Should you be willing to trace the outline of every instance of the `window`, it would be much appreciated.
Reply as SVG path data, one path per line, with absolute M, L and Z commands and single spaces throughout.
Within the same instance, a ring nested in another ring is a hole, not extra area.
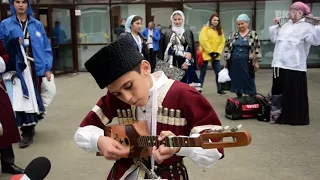
M 310 64 L 314 63 L 319 64 L 320 62 L 320 46 L 311 46 L 308 58 L 308 64 Z M 315 16 L 320 17 L 320 3 L 312 3 L 312 12 L 313 16 Z
M 84 70 L 84 63 L 96 52 L 106 44 L 111 41 L 110 24 L 110 20 L 109 13 L 110 5 L 78 5 L 77 9 L 81 10 L 81 16 L 79 16 L 79 22 L 78 43 L 83 45 L 78 46 L 79 68 L 80 70 Z M 96 44 L 94 45 L 89 45 L 91 44 Z M 100 45 L 95 45 L 97 44 L 102 44 Z
M 261 42 L 261 46 L 262 56 L 263 58 L 261 64 L 271 64 L 273 55 L 274 48 L 274 44 L 270 40 L 269 27 L 274 24 L 273 23 L 274 18 L 277 17 L 281 18 L 283 22 L 287 21 L 289 7 L 291 6 L 292 2 L 292 0 L 271 0 L 269 1 L 257 2 L 256 19 L 256 30 L 258 35 Z
M 320 17 L 320 2 L 318 3 L 313 3 L 312 6 L 312 14 L 315 16 Z
M 226 36 L 227 39 L 228 37 L 232 32 L 237 30 L 237 24 L 236 20 L 239 15 L 245 13 L 243 14 L 247 14 L 252 21 L 253 7 L 253 2 L 251 1 L 249 2 L 224 2 L 220 3 L 220 13 L 221 25 L 224 31 L 225 36 Z M 253 27 L 252 26 L 252 22 L 249 23 L 249 28 Z
M 116 39 L 116 31 L 120 24 L 121 19 L 126 18 L 130 15 L 134 15 L 132 14 L 139 16 L 143 19 L 142 23 L 142 27 L 141 31 L 144 27 L 146 27 L 145 9 L 145 5 L 143 4 L 123 4 L 119 5 L 112 5 L 111 9 L 112 15 L 111 21 L 112 23 L 112 29 L 113 39 Z
M 142 3 L 146 1 L 144 0 L 111 0 L 111 3 L 118 3 L 116 4 L 125 3 Z
M 168 2 L 181 2 L 181 0 L 147 0 L 147 2 L 155 2 L 153 3 L 157 2 L 159 3 Z
M 39 3 L 40 4 L 73 4 L 73 0 L 40 0 Z
M 109 0 L 75 0 L 75 3 L 78 4 L 87 4 L 102 3 L 109 3 Z
M 204 25 L 206 25 L 211 15 L 216 12 L 217 6 L 218 5 L 214 2 L 210 2 L 212 3 L 186 3 L 182 6 L 184 6 L 185 24 L 185 28 L 188 29 L 189 29 L 193 32 L 195 40 L 196 41 L 198 41 L 199 35 L 201 30 Z
M 81 10 L 81 16 L 77 16 L 79 17 L 79 28 L 78 37 L 79 43 L 86 44 L 92 44 L 107 43 L 111 41 L 110 34 L 110 23 L 109 10 L 109 6 L 97 5 L 87 5 L 85 6 L 78 6 L 78 9 Z

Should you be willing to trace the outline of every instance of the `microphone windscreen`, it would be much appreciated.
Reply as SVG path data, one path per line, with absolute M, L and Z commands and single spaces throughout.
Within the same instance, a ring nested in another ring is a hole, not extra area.
M 19 175 L 15 175 L 9 180 L 31 180 L 27 175 L 23 174 L 17 174 Z
M 44 157 L 38 157 L 30 162 L 28 166 L 26 168 L 24 172 L 31 180 L 42 180 L 47 176 L 50 171 L 51 167 L 51 163 L 50 163 L 49 159 L 48 159 Z
M 17 174 L 19 175 L 15 175 L 10 178 L 10 180 L 18 180 L 23 179 L 21 178 L 25 175 L 23 174 Z

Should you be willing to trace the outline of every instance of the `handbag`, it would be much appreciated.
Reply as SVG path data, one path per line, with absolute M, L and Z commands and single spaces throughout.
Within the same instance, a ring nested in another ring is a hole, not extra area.
M 158 60 L 157 64 L 156 65 L 155 71 L 163 71 L 164 73 L 168 78 L 180 81 L 185 75 L 185 71 L 179 68 L 174 66 L 167 62 L 163 60 Z

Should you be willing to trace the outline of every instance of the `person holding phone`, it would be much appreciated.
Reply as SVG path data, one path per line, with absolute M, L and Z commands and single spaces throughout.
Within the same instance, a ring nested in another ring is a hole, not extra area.
M 307 59 L 311 45 L 318 46 L 320 45 L 320 25 L 315 26 L 307 22 L 305 17 L 312 16 L 310 9 L 307 5 L 301 2 L 294 2 L 289 9 L 289 21 L 282 25 L 280 25 L 280 19 L 276 17 L 274 21 L 275 25 L 269 27 L 270 37 L 271 41 L 275 44 L 272 65 L 274 71 L 273 75 L 272 96 L 281 95 L 281 116 L 273 121 L 276 123 L 298 125 L 307 125 L 310 123 L 309 116 L 308 90 L 307 87 Z

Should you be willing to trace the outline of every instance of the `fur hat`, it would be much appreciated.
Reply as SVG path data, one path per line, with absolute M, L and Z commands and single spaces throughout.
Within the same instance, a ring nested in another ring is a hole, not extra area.
M 116 40 L 101 49 L 90 58 L 85 64 L 86 69 L 90 72 L 101 89 L 103 89 L 126 73 L 134 69 L 144 58 L 135 47 L 133 43 L 133 40 L 130 34 L 126 34 L 121 36 Z

